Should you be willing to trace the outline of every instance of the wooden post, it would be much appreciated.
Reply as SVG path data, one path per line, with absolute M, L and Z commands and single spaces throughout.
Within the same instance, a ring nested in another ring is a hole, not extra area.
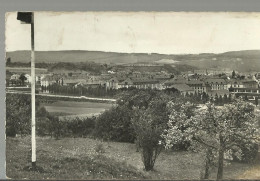
M 36 168 L 36 129 L 35 112 L 35 63 L 34 38 L 34 14 L 32 11 L 31 24 L 31 78 L 32 76 L 31 85 L 31 98 L 32 114 L 31 131 L 32 156 L 32 169 L 35 170 Z
M 31 83 L 31 112 L 32 110 L 31 118 L 31 143 L 32 149 L 31 147 L 32 153 L 32 170 L 36 170 L 36 130 L 35 111 L 35 83 L 36 85 L 35 76 L 35 55 L 34 48 L 35 50 L 34 43 L 34 13 L 32 12 L 18 12 L 17 15 L 17 20 L 20 20 L 22 24 L 31 24 L 31 78 L 32 76 Z

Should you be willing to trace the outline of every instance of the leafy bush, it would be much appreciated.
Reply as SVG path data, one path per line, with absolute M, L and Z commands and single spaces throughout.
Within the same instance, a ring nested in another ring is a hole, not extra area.
M 118 141 L 123 142 L 134 142 L 135 138 L 134 132 L 132 127 L 131 124 L 131 111 L 127 107 L 122 105 L 123 106 L 113 107 L 109 110 L 106 111 L 101 115 L 97 118 L 94 135 L 99 138 L 106 140 Z
M 36 115 L 36 127 L 37 135 L 42 136 L 44 136 L 48 134 L 49 132 L 49 125 L 51 124 L 50 119 L 51 119 L 49 114 L 45 108 L 46 107 L 41 107 L 37 110 Z
M 42 107 L 37 111 L 36 115 L 37 119 L 37 134 L 40 136 L 50 135 L 51 137 L 54 136 L 55 138 L 66 137 L 84 137 L 90 134 L 92 134 L 92 132 L 95 127 L 95 117 L 89 118 L 80 118 L 78 117 L 61 119 L 60 120 L 58 116 L 54 116 L 49 114 L 44 107 Z
M 239 161 L 245 163 L 250 163 L 254 162 L 257 156 L 259 147 L 258 144 L 251 144 L 246 146 L 244 145 L 240 146 L 242 153 L 242 154 L 240 159 L 234 155 L 233 154 L 233 158 L 235 161 Z
M 42 136 L 48 135 L 53 136 L 57 138 L 68 136 L 79 137 L 84 137 L 90 135 L 93 131 L 95 127 L 95 123 L 96 117 L 88 118 L 80 118 L 76 117 L 71 119 L 59 120 L 58 116 L 53 116 L 49 114 L 44 107 L 39 107 L 39 99 L 36 103 L 36 127 L 37 135 Z M 9 136 L 14 137 L 18 134 L 22 135 L 27 135 L 31 133 L 31 102 L 30 95 L 16 94 L 6 94 L 6 135 Z
M 82 118 L 76 117 L 76 118 L 68 120 L 62 121 L 66 126 L 66 128 L 62 128 L 66 130 L 67 130 L 67 134 L 72 135 L 74 137 L 84 137 L 91 134 L 95 127 L 95 117 L 89 118 Z
M 29 96 L 30 95 L 14 94 L 6 94 L 6 135 L 14 137 L 17 134 L 21 134 L 22 136 L 28 134 L 30 134 L 31 126 L 31 102 Z
M 137 141 L 139 146 L 140 146 L 142 155 L 142 158 L 145 168 L 146 171 L 149 171 L 153 169 L 156 159 L 160 153 L 162 149 L 162 145 L 160 143 L 161 139 L 162 140 L 161 136 L 163 129 L 164 128 L 160 125 L 154 125 L 153 123 L 153 119 L 151 114 L 145 110 L 136 108 L 135 111 L 135 115 L 133 119 L 131 120 L 137 137 Z
M 58 138 L 63 137 L 85 137 L 92 134 L 93 129 L 94 131 L 95 125 L 95 117 L 89 118 L 80 118 L 78 117 L 61 120 L 56 116 L 52 116 L 48 115 L 47 117 L 39 119 L 37 124 L 38 124 L 37 134 L 41 136 L 48 135 L 53 136 L 58 139 Z
M 54 116 L 52 116 L 47 113 L 46 115 L 41 117 L 37 117 L 37 121 L 36 125 L 37 135 L 41 136 L 45 136 L 50 135 L 48 136 L 55 137 L 57 139 L 65 135 L 62 132 L 63 129 L 64 131 L 65 125 L 61 124 L 58 117 Z
M 6 136 L 13 137 L 15 137 L 17 133 L 17 130 L 13 124 L 7 124 L 6 127 Z
M 48 118 L 37 118 L 36 122 L 37 124 L 36 129 L 38 137 L 39 136 L 44 136 L 48 134 L 49 133 L 50 133 L 49 129 L 50 121 Z

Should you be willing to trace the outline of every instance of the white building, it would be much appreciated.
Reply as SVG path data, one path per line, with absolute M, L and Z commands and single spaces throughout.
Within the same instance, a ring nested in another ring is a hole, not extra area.
M 11 74 L 10 80 L 19 80 L 20 76 L 19 74 L 13 74 L 12 76 Z
M 26 79 L 25 82 L 30 83 L 31 83 L 31 76 L 28 74 L 23 75 L 27 78 Z

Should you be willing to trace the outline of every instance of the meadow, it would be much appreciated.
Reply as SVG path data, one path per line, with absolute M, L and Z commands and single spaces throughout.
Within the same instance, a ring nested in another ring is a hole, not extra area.
M 42 103 L 42 107 L 43 105 L 49 113 L 65 113 L 71 115 L 79 115 L 98 114 L 102 112 L 103 112 L 113 106 L 113 104 L 106 103 L 90 102 L 85 102 L 67 101 L 55 101 L 57 102 L 49 103 Z
M 135 144 L 114 142 L 102 142 L 98 140 L 87 138 L 65 138 L 57 140 L 49 137 L 37 137 L 37 165 L 43 169 L 38 172 L 27 171 L 30 165 L 30 136 L 13 138 L 7 137 L 6 154 L 6 174 L 8 178 L 17 179 L 27 178 L 28 179 L 160 179 L 200 179 L 201 164 L 202 160 L 200 154 L 187 151 L 163 151 L 159 156 L 155 164 L 154 170 L 148 172 L 144 171 L 143 165 L 140 152 L 136 152 Z M 260 166 L 258 159 L 258 164 L 248 164 L 234 162 L 224 167 L 224 179 L 260 179 Z M 210 179 L 215 179 L 217 170 L 213 169 Z

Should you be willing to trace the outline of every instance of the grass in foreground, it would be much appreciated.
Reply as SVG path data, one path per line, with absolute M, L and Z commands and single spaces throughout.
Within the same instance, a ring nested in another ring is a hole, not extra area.
M 201 158 L 199 154 L 187 152 L 177 152 L 165 151 L 160 154 L 155 164 L 154 171 L 146 172 L 143 169 L 143 165 L 140 153 L 135 151 L 135 144 L 112 142 L 101 142 L 97 140 L 86 138 L 65 138 L 58 140 L 46 137 L 37 137 L 37 165 L 43 167 L 44 173 L 30 172 L 23 169 L 27 166 L 30 166 L 30 137 L 24 138 L 7 138 L 6 153 L 6 174 L 9 178 L 18 179 L 26 178 L 31 179 L 160 179 L 199 179 L 201 168 Z M 224 168 L 224 179 L 260 179 L 260 166 L 240 163 L 233 163 Z M 214 169 L 211 175 L 210 179 L 216 179 L 216 169 Z M 101 153 L 98 153 L 97 148 L 100 146 Z
M 69 150 L 52 144 L 59 141 L 48 139 L 38 139 L 37 164 L 38 165 L 43 168 L 43 172 L 37 172 L 27 171 L 26 167 L 30 166 L 30 139 L 28 138 L 21 139 L 13 138 L 7 138 L 7 142 L 6 153 L 7 157 L 6 162 L 6 174 L 8 178 L 17 179 L 135 179 L 139 178 L 140 179 L 145 178 L 142 173 L 138 172 L 136 168 L 126 164 L 126 162 L 119 162 L 105 156 L 100 153 L 93 152 L 89 154 L 84 154 L 80 155 L 76 154 L 77 150 Z M 50 140 L 50 144 L 46 143 Z M 51 147 L 53 146 L 53 150 Z

